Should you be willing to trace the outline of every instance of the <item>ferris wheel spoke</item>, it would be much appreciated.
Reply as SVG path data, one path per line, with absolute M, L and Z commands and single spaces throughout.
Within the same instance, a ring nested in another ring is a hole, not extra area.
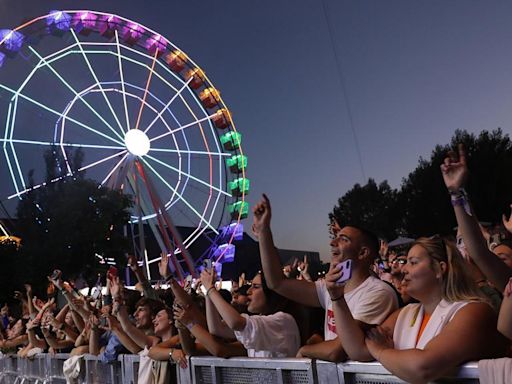
M 116 164 L 110 171 L 100 184 L 100 186 L 103 186 L 105 184 L 124 161 L 127 157 L 128 156 L 128 152 L 127 151 L 124 155 Z
M 217 114 L 214 113 L 210 115 L 185 125 L 183 125 L 173 130 L 160 135 L 152 138 L 150 141 L 151 142 L 176 133 L 185 129 L 199 124 L 205 121 L 210 120 Z
M 119 156 L 127 153 L 127 150 L 125 149 L 123 150 L 118 152 L 94 162 L 82 167 L 77 170 L 80 172 L 86 170 L 100 164 Z
M 115 37 L 116 45 L 118 60 L 118 64 L 122 89 L 123 98 L 123 102 L 125 114 L 126 124 L 126 130 L 127 132 L 130 128 L 130 123 L 127 103 L 125 85 L 123 67 L 121 59 L 120 44 L 119 39 L 118 32 L 119 31 L 115 30 Z
M 228 197 L 232 197 L 232 195 L 227 192 L 212 185 L 207 182 L 200 179 L 188 173 L 182 171 L 154 157 L 147 154 L 146 157 L 163 166 L 171 170 L 176 172 L 181 175 L 183 175 L 207 187 L 227 196 Z
M 53 179 L 47 182 L 45 182 L 32 186 L 9 196 L 8 195 L 8 199 L 13 199 L 11 198 L 19 197 L 27 193 L 45 186 L 62 180 L 68 177 L 73 176 L 73 172 L 69 172 L 64 175 Z M 77 170 L 78 172 L 82 172 L 99 164 L 107 161 L 117 156 L 120 156 L 124 152 L 128 152 L 125 150 L 105 158 L 82 167 Z M 122 158 L 116 166 L 117 167 L 118 165 L 123 159 Z
M 41 56 L 33 47 L 29 46 L 29 48 L 40 60 L 43 64 L 39 65 L 39 67 L 44 67 L 44 66 L 48 67 L 51 71 L 76 97 L 82 101 L 87 108 L 105 124 L 120 140 L 124 139 L 97 111 L 68 83 L 46 60 L 46 59 Z
M 4 85 L 0 83 L 0 88 L 5 90 L 14 94 L 14 97 L 20 97 L 37 106 L 45 110 L 54 114 L 59 117 L 62 117 L 76 124 L 109 140 L 114 142 L 119 145 L 124 146 L 124 143 L 119 141 L 118 140 L 83 123 L 73 118 L 68 116 L 64 116 L 59 112 L 31 98 Z
M 168 110 L 169 107 L 173 102 L 183 91 L 193 79 L 193 77 L 190 77 L 188 81 L 176 92 L 170 100 L 158 114 L 148 126 L 144 131 L 146 134 L 149 130 L 155 123 L 163 114 L 164 112 Z
M 89 60 L 76 34 L 71 27 L 70 31 L 76 41 L 82 55 L 91 74 L 96 82 L 97 86 L 100 90 L 113 116 L 121 131 L 124 133 L 124 130 L 108 98 L 105 93 L 97 76 L 94 70 L 91 65 Z
M 208 156 L 210 155 L 222 157 L 229 157 L 233 155 L 229 153 L 215 152 L 201 151 L 187 150 L 181 149 L 177 150 L 175 149 L 157 148 L 151 147 L 150 151 L 169 153 L 186 154 L 199 155 L 204 156 L 202 155 Z
M 122 150 L 126 148 L 120 146 L 110 146 L 102 145 L 84 144 L 70 143 L 68 142 L 64 143 L 60 143 L 45 141 L 24 140 L 20 139 L 9 139 L 3 138 L 5 139 L 0 139 L 0 142 L 9 143 L 34 145 L 47 146 L 57 145 L 67 147 L 83 148 L 106 149 Z
M 143 110 L 145 105 L 146 99 L 151 82 L 152 76 L 154 72 L 155 65 L 159 51 L 155 49 L 155 53 L 152 62 L 151 68 L 149 71 L 148 78 L 146 83 L 146 87 L 145 87 L 143 99 L 141 103 L 135 128 L 135 129 L 139 129 L 139 126 L 142 115 Z
M 210 222 L 203 217 L 183 196 L 170 185 L 143 157 L 141 159 L 144 163 L 162 183 L 170 189 L 174 194 L 178 196 L 183 203 L 203 222 L 213 231 L 218 235 L 218 231 L 212 226 Z

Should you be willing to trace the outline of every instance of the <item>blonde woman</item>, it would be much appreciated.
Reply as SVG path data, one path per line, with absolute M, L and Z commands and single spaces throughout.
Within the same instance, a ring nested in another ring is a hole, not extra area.
M 449 242 L 438 236 L 428 238 L 420 238 L 413 245 L 407 255 L 407 262 L 403 268 L 405 289 L 410 296 L 416 299 L 419 303 L 410 304 L 390 315 L 380 327 L 374 328 L 365 334 L 358 326 L 352 317 L 343 296 L 343 287 L 335 284 L 341 273 L 338 267 L 332 264 L 326 278 L 327 287 L 332 299 L 337 327 L 337 332 L 349 357 L 354 360 L 364 361 L 377 360 L 387 369 L 395 375 L 409 382 L 427 382 L 452 373 L 456 367 L 468 361 L 504 356 L 506 341 L 496 330 L 496 316 L 491 306 L 480 297 L 476 287 L 466 272 L 464 261 L 453 243 Z

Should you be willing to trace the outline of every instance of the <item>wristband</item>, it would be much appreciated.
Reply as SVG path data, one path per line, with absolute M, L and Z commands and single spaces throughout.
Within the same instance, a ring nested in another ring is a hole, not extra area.
M 210 291 L 213 289 L 214 291 L 215 287 L 213 286 L 209 288 L 206 293 L 206 296 L 209 296 Z
M 331 301 L 335 302 L 333 301 L 338 301 L 345 295 L 340 295 L 339 297 L 335 298 L 331 298 L 330 297 Z
M 468 199 L 467 192 L 462 188 L 456 191 L 449 191 L 451 198 L 451 203 L 453 207 L 460 206 L 463 208 L 466 213 L 470 216 L 472 216 L 471 210 Z
M 186 324 L 186 327 L 190 332 L 194 326 L 197 325 L 197 322 L 193 320 L 192 321 Z

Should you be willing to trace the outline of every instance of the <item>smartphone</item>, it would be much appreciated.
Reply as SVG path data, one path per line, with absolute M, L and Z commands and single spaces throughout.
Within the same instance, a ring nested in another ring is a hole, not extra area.
M 336 282 L 337 285 L 341 285 L 347 281 L 351 278 L 352 270 L 352 259 L 351 261 L 350 259 L 345 261 L 338 264 L 337 265 L 338 269 L 339 267 L 342 273 L 340 277 Z
M 94 287 L 92 293 L 91 297 L 92 295 L 93 300 L 98 300 L 98 298 L 99 298 L 101 294 L 101 290 L 96 287 Z
M 100 320 L 100 326 L 103 327 L 107 327 L 108 324 L 107 319 L 105 316 L 101 316 L 99 320 Z
M 60 277 L 61 273 L 61 271 L 57 269 L 56 269 L 51 273 L 53 274 L 49 277 L 53 280 L 57 280 Z
M 210 270 L 212 267 L 212 260 L 210 259 L 206 259 L 204 260 L 203 261 L 203 267 L 207 269 L 208 270 Z

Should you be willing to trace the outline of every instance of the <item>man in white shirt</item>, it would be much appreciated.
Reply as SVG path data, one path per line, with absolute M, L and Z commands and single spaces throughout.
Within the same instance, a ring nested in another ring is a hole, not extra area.
M 398 308 L 398 300 L 396 294 L 389 285 L 370 275 L 370 265 L 377 256 L 379 247 L 377 238 L 370 232 L 354 226 L 348 226 L 341 228 L 334 226 L 333 231 L 334 237 L 331 242 L 331 263 L 337 264 L 347 260 L 352 260 L 352 278 L 345 284 L 344 296 L 353 316 L 360 324 L 364 328 L 380 324 L 391 313 Z M 263 199 L 254 208 L 253 232 L 259 238 L 262 267 L 269 287 L 285 297 L 305 305 L 315 307 L 323 307 L 326 311 L 325 321 L 324 342 L 304 346 L 299 350 L 298 357 L 316 358 L 331 361 L 340 361 L 346 358 L 343 348 L 342 343 L 337 337 L 331 300 L 340 299 L 330 297 L 325 286 L 324 279 L 314 282 L 285 278 L 273 240 L 270 227 L 271 215 L 271 207 L 268 198 L 263 194 Z

